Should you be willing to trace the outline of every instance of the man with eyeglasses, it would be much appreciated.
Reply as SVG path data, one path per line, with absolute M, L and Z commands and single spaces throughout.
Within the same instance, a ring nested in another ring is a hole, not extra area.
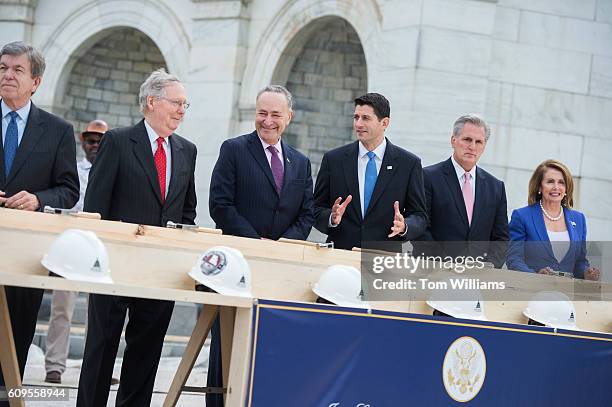
M 162 69 L 153 72 L 140 87 L 139 102 L 144 118 L 134 126 L 110 130 L 104 136 L 90 173 L 84 204 L 84 211 L 100 213 L 102 219 L 154 226 L 165 226 L 168 221 L 185 224 L 194 224 L 196 215 L 196 198 L 194 176 L 197 150 L 193 143 L 175 134 L 188 106 L 185 89 L 178 78 Z M 77 406 L 107 406 L 112 375 L 121 335 L 128 310 L 129 318 L 125 332 L 126 346 L 115 405 L 144 407 L 150 405 L 154 384 L 163 344 L 175 302 L 169 301 L 89 294 L 88 330 L 77 398 Z M 134 270 L 134 273 L 146 273 L 146 270 Z
M 69 291 L 55 290 L 53 292 L 49 324 L 46 340 L 45 365 L 46 374 L 45 382 L 56 384 L 61 383 L 61 377 L 66 369 L 66 361 L 69 351 L 71 322 L 74 310 L 77 293 Z M 90 122 L 80 136 L 81 145 L 86 156 L 77 163 L 77 168 L 80 185 L 80 191 L 79 202 L 71 209 L 83 211 L 84 198 L 88 182 L 89 172 L 95 160 L 99 145 L 104 134 L 108 129 L 107 123 L 101 120 L 95 120 Z M 118 384 L 118 379 L 113 378 L 112 384 Z

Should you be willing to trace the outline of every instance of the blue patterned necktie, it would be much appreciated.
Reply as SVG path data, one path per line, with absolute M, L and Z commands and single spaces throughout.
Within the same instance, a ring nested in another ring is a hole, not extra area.
M 375 160 L 376 154 L 371 151 L 367 153 L 369 160 L 366 167 L 364 185 L 364 206 L 363 217 L 365 217 L 376 182 L 377 176 L 377 172 Z
M 5 177 L 8 177 L 15 157 L 18 145 L 18 129 L 16 119 L 18 116 L 17 112 L 11 111 L 9 114 L 11 118 L 6 132 L 4 146 L 4 157 L 5 173 Z

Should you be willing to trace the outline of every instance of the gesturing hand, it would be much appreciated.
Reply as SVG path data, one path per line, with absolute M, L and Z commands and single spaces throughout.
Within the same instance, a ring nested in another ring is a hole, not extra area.
M 404 219 L 404 218 L 399 209 L 399 202 L 395 200 L 394 205 L 394 211 L 395 211 L 393 224 L 391 228 L 391 233 L 387 236 L 390 238 L 404 233 L 406 229 L 406 225 Z
M 585 280 L 598 281 L 600 278 L 600 272 L 598 268 L 592 266 L 585 270 L 584 277 Z
M 335 201 L 332 207 L 331 219 L 332 225 L 336 226 L 340 223 L 343 215 L 348 205 L 352 200 L 352 195 L 348 195 L 344 202 L 341 203 L 343 197 L 338 197 Z

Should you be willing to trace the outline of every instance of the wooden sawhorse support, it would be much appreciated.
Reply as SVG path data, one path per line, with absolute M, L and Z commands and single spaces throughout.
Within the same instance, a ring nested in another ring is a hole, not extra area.
M 223 370 L 223 382 L 225 406 L 229 407 L 244 405 L 246 397 L 246 383 L 248 374 L 252 312 L 252 308 L 242 308 L 227 306 L 205 305 L 200 314 L 184 353 L 163 405 L 165 407 L 172 407 L 176 406 L 182 390 L 197 390 L 185 385 L 191 371 L 216 318 L 220 313 L 222 366 Z M 200 391 L 204 389 L 196 389 Z

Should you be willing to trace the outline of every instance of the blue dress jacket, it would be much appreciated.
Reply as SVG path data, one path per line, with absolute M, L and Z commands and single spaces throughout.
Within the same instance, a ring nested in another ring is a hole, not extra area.
M 564 207 L 564 216 L 570 240 L 570 248 L 560 262 L 555 258 L 546 228 L 539 202 L 533 204 L 513 211 L 509 227 L 510 242 L 507 263 L 508 269 L 529 272 L 536 272 L 545 267 L 549 267 L 554 270 L 573 273 L 575 278 L 584 278 L 584 271 L 590 266 L 586 256 L 586 221 L 584 215 L 580 212 Z

